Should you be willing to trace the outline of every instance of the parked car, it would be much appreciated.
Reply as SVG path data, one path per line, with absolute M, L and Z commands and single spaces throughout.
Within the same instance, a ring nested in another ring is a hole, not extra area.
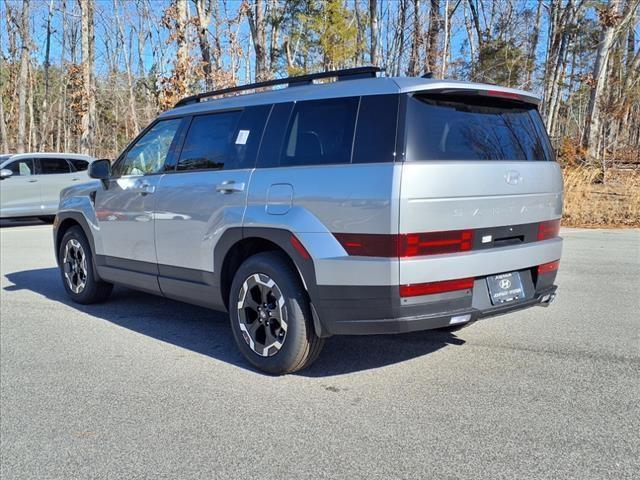
M 441 328 L 456 329 L 480 319 L 538 305 L 547 305 L 555 298 L 555 281 L 562 245 L 559 233 L 563 189 L 561 173 L 537 109 L 539 99 L 529 93 L 499 86 L 419 78 L 381 78 L 374 68 L 362 68 L 267 82 L 189 97 L 161 115 L 134 140 L 113 165 L 101 160 L 91 164 L 90 176 L 101 181 L 64 190 L 54 228 L 55 247 L 64 287 L 72 300 L 86 304 L 105 300 L 116 283 L 183 301 L 229 311 L 232 331 L 239 350 L 255 367 L 274 374 L 293 372 L 312 364 L 327 337 L 340 334 L 382 334 Z M 287 83 L 290 87 L 239 96 L 241 90 Z M 313 84 L 315 78 L 338 77 L 338 82 Z
M 26 153 L 11 155 L 0 155 L 0 218 L 25 217 L 38 217 L 46 221 L 52 221 L 57 211 L 61 190 L 77 182 L 88 181 L 87 168 L 94 158 L 85 155 L 66 153 Z

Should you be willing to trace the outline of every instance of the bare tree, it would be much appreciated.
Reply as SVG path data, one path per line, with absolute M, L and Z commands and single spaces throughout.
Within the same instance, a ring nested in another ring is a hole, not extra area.
M 249 23 L 255 52 L 255 77 L 256 81 L 262 81 L 268 79 L 270 75 L 266 62 L 267 58 L 266 51 L 265 5 L 263 0 L 255 0 L 253 8 L 248 4 L 247 0 L 244 1 L 245 9 Z
M 19 153 L 23 153 L 25 149 L 26 119 L 26 113 L 28 72 L 30 57 L 30 18 L 29 14 L 30 0 L 23 0 L 23 5 L 21 17 L 20 35 L 21 39 L 20 72 L 18 80 L 18 125 L 17 144 L 16 148 Z
M 378 65 L 379 60 L 378 57 L 378 39 L 379 35 L 378 20 L 378 9 L 377 0 L 369 0 L 369 8 L 370 30 L 370 61 L 372 65 Z
M 81 131 L 79 147 L 81 153 L 90 154 L 94 148 L 96 113 L 94 74 L 95 41 L 94 34 L 94 22 L 95 0 L 79 0 L 81 12 L 81 35 L 82 69 L 83 107 L 81 121 Z

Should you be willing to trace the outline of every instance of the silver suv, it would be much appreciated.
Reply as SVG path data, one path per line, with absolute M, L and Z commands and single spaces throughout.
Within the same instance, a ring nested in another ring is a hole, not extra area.
M 83 304 L 106 300 L 114 283 L 229 312 L 234 339 L 247 360 L 259 369 L 276 374 L 294 372 L 313 363 L 327 337 L 339 334 L 381 334 L 441 328 L 457 329 L 482 318 L 552 302 L 562 242 L 558 235 L 562 206 L 562 178 L 537 108 L 538 99 L 527 92 L 487 85 L 417 78 L 377 78 L 376 69 L 367 67 L 260 83 L 186 98 L 144 130 L 113 164 L 97 160 L 89 172 L 97 181 L 64 191 L 54 229 L 56 252 L 65 289 L 72 299 Z M 239 96 L 241 90 L 264 88 L 287 83 L 288 87 Z M 338 81 L 313 84 L 317 78 L 337 77 Z

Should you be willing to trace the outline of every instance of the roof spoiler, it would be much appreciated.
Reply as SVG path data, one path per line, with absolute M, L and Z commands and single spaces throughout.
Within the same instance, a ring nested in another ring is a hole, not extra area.
M 505 99 L 530 104 L 539 105 L 541 101 L 538 97 L 523 91 L 518 91 L 510 89 L 506 90 L 494 88 L 480 89 L 482 88 L 443 88 L 439 89 L 435 88 L 420 92 L 423 93 L 436 93 L 446 95 L 458 95 L 481 96 Z
M 280 85 L 294 86 L 312 84 L 315 79 L 335 78 L 338 80 L 347 80 L 363 78 L 375 78 L 378 72 L 385 71 L 381 68 L 372 66 L 361 67 L 330 71 L 316 73 L 271 80 L 206 92 L 186 97 L 182 99 L 175 104 L 174 108 L 199 102 L 203 99 L 226 94 Z

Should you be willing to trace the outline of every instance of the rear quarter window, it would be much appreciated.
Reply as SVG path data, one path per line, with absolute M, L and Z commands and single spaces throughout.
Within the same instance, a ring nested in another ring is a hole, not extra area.
M 524 104 L 481 97 L 451 97 L 443 95 L 417 95 L 409 97 L 407 108 L 407 160 L 471 160 L 551 161 L 554 157 L 542 120 L 535 106 Z
M 359 101 L 359 97 L 350 97 L 297 102 L 291 115 L 280 159 L 280 166 L 295 166 L 337 164 L 350 163 L 352 149 L 355 124 Z

